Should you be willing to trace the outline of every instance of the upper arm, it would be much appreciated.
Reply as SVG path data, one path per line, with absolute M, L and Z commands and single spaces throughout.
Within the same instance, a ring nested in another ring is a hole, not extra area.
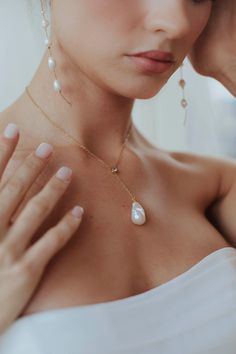
M 228 241 L 230 243 L 236 247 L 236 160 L 228 157 L 218 157 L 186 153 L 183 154 L 175 153 L 173 154 L 180 160 L 188 163 L 188 165 L 192 165 L 195 167 L 199 182 L 198 185 L 199 190 L 198 191 L 199 197 L 202 202 L 203 207 L 206 206 L 205 212 L 209 220 Z
M 219 160 L 219 171 L 221 178 L 221 188 L 218 197 L 214 203 L 210 206 L 209 211 L 209 215 L 214 223 L 225 238 L 236 248 L 236 161 L 232 159 L 228 159 L 223 160 Z

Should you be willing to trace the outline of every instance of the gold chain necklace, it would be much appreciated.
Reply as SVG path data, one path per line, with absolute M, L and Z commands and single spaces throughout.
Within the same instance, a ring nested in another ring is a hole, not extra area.
M 129 138 L 132 126 L 132 121 L 131 121 L 126 138 L 123 144 L 117 161 L 115 165 L 111 167 L 93 153 L 87 148 L 83 145 L 78 142 L 74 137 L 69 134 L 61 127 L 52 120 L 43 110 L 37 103 L 34 99 L 29 91 L 28 87 L 26 86 L 25 91 L 27 95 L 31 101 L 49 122 L 58 129 L 64 134 L 72 140 L 82 149 L 99 162 L 102 166 L 110 171 L 114 177 L 116 177 L 123 187 L 128 193 L 132 200 L 131 217 L 132 222 L 137 225 L 143 225 L 146 221 L 146 217 L 144 209 L 141 205 L 136 199 L 122 179 L 118 176 L 119 171 L 118 166 L 119 161 L 127 140 Z

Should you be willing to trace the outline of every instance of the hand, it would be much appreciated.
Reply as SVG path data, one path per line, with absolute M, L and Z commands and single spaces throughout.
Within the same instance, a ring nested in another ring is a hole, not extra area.
M 236 97 L 236 45 L 235 47 L 236 39 L 236 0 L 216 0 L 213 4 L 211 17 L 207 26 L 196 42 L 189 55 L 189 58 L 197 72 L 203 75 L 212 77 L 218 80 Z
M 12 224 L 10 224 L 11 218 L 14 211 L 20 203 L 27 191 L 40 173 L 45 167 L 50 159 L 52 154 L 52 149 L 49 144 L 47 154 L 45 148 L 48 144 L 43 144 L 36 150 L 39 152 L 33 152 L 25 159 L 12 176 L 2 187 L 0 184 L 0 297 L 0 333 L 6 330 L 9 325 L 18 317 L 32 295 L 41 278 L 46 266 L 49 261 L 68 241 L 77 229 L 80 224 L 83 212 L 83 209 L 77 206 L 73 212 L 68 212 L 60 221 L 33 244 L 30 243 L 36 231 L 44 220 L 52 210 L 59 199 L 66 190 L 70 183 L 72 177 L 67 175 L 67 179 L 62 179 L 62 173 L 66 168 L 60 169 L 59 173 L 51 178 L 38 194 L 34 195 L 29 201 Z M 19 133 L 17 130 L 15 138 L 8 138 L 3 135 L 0 136 L 0 178 L 1 178 L 8 162 L 15 149 L 19 139 Z

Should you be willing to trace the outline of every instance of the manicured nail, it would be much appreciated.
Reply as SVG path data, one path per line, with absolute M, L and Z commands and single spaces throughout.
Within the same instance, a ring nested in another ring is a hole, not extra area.
M 66 181 L 70 179 L 72 175 L 72 169 L 71 169 L 67 167 L 64 166 L 62 167 L 57 171 L 56 176 L 58 178 L 64 181 Z
M 53 149 L 52 145 L 51 145 L 47 143 L 41 143 L 37 148 L 35 153 L 37 157 L 44 158 L 45 158 L 49 157 L 53 150 Z
M 17 125 L 13 123 L 9 123 L 6 127 L 4 131 L 4 136 L 7 138 L 12 139 L 14 138 L 18 135 L 19 131 L 18 127 Z
M 80 206 L 75 206 L 72 211 L 72 215 L 77 218 L 80 219 L 84 212 L 84 209 Z

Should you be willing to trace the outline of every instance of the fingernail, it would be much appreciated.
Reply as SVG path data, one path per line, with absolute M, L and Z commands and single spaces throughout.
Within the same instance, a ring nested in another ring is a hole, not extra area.
M 16 124 L 13 123 L 9 123 L 6 127 L 4 131 L 4 136 L 7 138 L 12 139 L 16 137 L 19 132 L 19 130 Z
M 51 145 L 47 143 L 41 143 L 37 148 L 35 153 L 37 157 L 44 158 L 45 158 L 49 157 L 53 150 L 53 149 L 52 145 Z
M 71 169 L 67 167 L 64 166 L 62 167 L 57 171 L 56 176 L 58 178 L 64 181 L 66 181 L 70 179 L 72 175 L 72 169 Z
M 72 211 L 72 215 L 77 218 L 80 219 L 84 212 L 84 209 L 80 206 L 75 206 Z

